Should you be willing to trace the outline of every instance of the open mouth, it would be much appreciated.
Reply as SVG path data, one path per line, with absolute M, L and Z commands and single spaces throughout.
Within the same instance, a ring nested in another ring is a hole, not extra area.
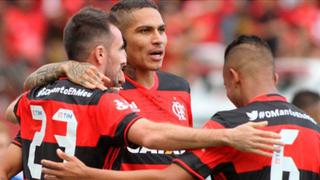
M 155 50 L 149 53 L 149 54 L 153 60 L 162 60 L 162 59 L 164 52 L 163 50 Z

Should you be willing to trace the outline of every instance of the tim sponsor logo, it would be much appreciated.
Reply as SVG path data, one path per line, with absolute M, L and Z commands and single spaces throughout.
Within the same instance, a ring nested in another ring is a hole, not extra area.
M 265 119 L 278 117 L 285 116 L 291 116 L 295 117 L 309 120 L 315 123 L 315 121 L 308 115 L 304 113 L 296 112 L 298 111 L 293 111 L 290 109 L 274 109 L 276 110 L 262 111 L 255 110 L 246 113 L 249 118 L 250 122 L 251 121 L 258 119 Z
M 85 89 L 79 89 L 71 87 L 70 88 L 66 88 L 63 86 L 61 87 L 56 87 L 51 89 L 43 88 L 38 92 L 37 97 L 44 96 L 48 96 L 52 94 L 53 93 L 61 94 L 66 95 L 73 96 L 86 97 L 88 98 L 92 96 L 92 93 L 84 90 Z

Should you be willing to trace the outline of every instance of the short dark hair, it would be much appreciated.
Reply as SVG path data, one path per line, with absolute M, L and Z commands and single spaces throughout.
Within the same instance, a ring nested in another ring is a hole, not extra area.
M 147 8 L 151 8 L 155 9 L 159 11 L 159 7 L 158 6 L 154 1 L 150 0 L 122 0 L 112 6 L 111 11 L 111 13 L 110 13 L 113 18 L 113 24 L 115 24 L 122 32 L 124 27 L 126 27 L 127 23 L 127 21 L 123 18 L 128 18 L 131 16 L 127 14 L 129 14 L 133 11 L 138 9 Z
M 111 11 L 112 13 L 120 11 L 130 11 L 134 9 L 151 8 L 153 8 L 159 10 L 159 9 L 156 3 L 150 0 L 122 0 L 112 6 Z
M 292 99 L 292 104 L 293 104 L 298 107 L 302 109 L 305 109 L 313 105 L 318 102 L 320 102 L 320 95 L 318 93 L 308 90 L 304 90 L 297 92 L 294 96 L 293 101 Z
M 225 60 L 226 60 L 228 56 L 232 49 L 233 49 L 238 46 L 242 44 L 249 44 L 254 45 L 258 47 L 263 47 L 268 50 L 272 55 L 272 52 L 270 46 L 267 44 L 268 43 L 259 37 L 254 35 L 242 35 L 240 36 L 227 46 L 224 56 Z
M 69 20 L 65 27 L 64 32 L 63 40 L 65 49 L 68 57 L 70 59 L 82 61 L 86 60 L 89 54 L 92 49 L 96 44 L 94 43 L 104 43 L 105 46 L 112 42 L 106 42 L 101 41 L 102 37 L 109 37 L 111 41 L 112 35 L 110 31 L 110 24 L 109 15 L 105 12 L 99 9 L 90 7 L 87 7 L 82 9 L 72 17 Z

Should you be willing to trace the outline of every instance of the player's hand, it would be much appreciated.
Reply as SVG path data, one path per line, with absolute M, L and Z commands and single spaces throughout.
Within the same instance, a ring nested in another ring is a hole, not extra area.
M 261 127 L 267 126 L 268 122 L 266 121 L 262 121 L 264 122 L 249 122 L 245 124 L 236 127 L 229 130 L 227 134 L 228 139 L 228 145 L 229 145 L 241 151 L 246 152 L 250 152 L 269 157 L 272 157 L 273 151 L 280 151 L 280 147 L 278 146 L 273 146 L 276 145 L 284 145 L 281 141 L 281 137 L 278 133 L 257 129 Z
M 64 180 L 66 179 L 71 180 L 75 180 L 88 179 L 86 172 L 86 168 L 85 164 L 80 161 L 80 160 L 73 156 L 70 156 L 63 152 L 59 149 L 57 149 L 57 153 L 58 157 L 59 157 L 65 161 L 66 162 L 55 162 L 48 160 L 42 160 L 41 163 L 43 166 L 42 171 L 44 174 L 44 178 L 48 180 L 55 180 L 59 179 Z
M 63 69 L 68 79 L 75 83 L 83 86 L 90 89 L 94 89 L 97 88 L 102 90 L 106 90 L 108 86 L 109 87 L 112 86 L 111 80 L 98 70 L 96 67 L 89 63 L 81 63 L 74 61 L 69 61 L 69 62 L 63 65 Z

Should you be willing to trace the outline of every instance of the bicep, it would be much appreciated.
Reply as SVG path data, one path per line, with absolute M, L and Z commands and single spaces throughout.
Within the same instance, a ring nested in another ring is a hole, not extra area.
M 18 123 L 18 118 L 16 116 L 15 111 L 14 113 L 15 107 L 23 94 L 21 95 L 12 102 L 10 104 L 7 108 L 5 112 L 5 117 L 7 121 L 8 119 L 8 121 L 13 123 L 16 124 Z
M 140 118 L 132 124 L 128 131 L 128 140 L 133 143 L 135 144 L 142 145 L 144 144 L 144 141 L 145 137 L 149 135 L 149 131 L 153 131 L 151 129 L 152 126 L 153 128 L 153 122 L 148 120 L 144 118 Z

